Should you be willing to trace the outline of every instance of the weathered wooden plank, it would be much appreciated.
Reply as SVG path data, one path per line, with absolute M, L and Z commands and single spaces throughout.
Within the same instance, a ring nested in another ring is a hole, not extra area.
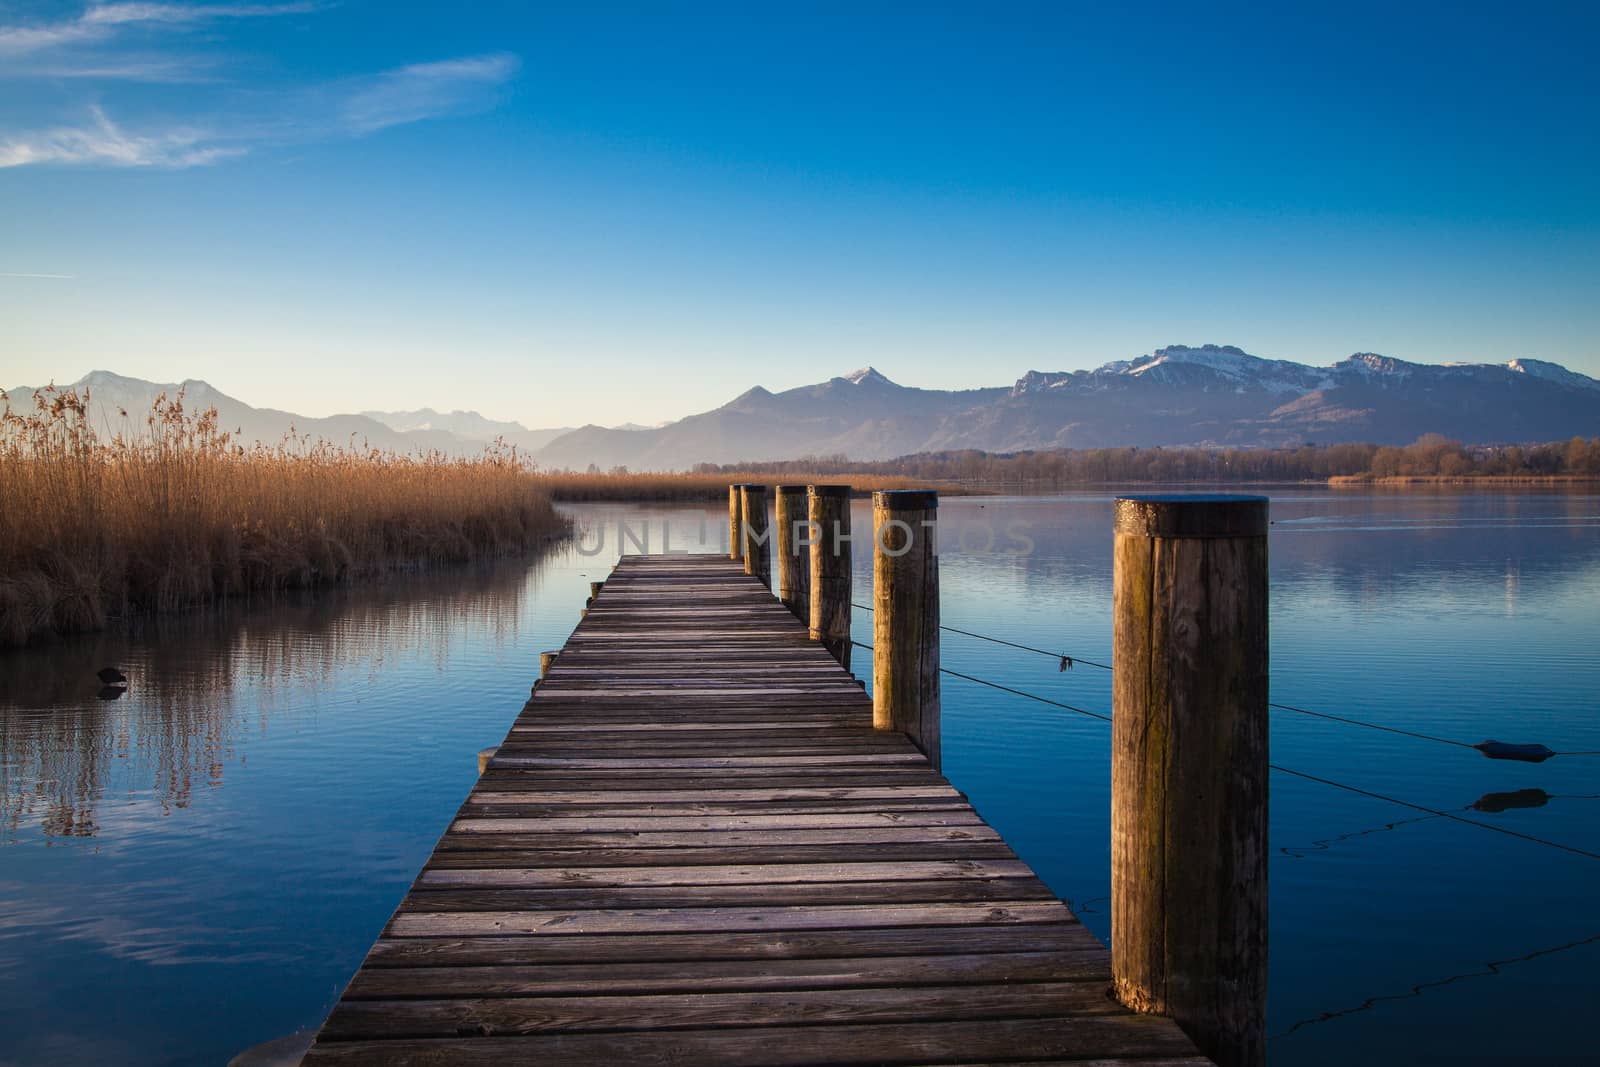
M 1120 1063 L 1120 1057 L 1194 1067 L 1193 1047 L 1171 1023 L 1131 1015 L 1107 997 L 1109 955 L 902 733 L 873 729 L 871 700 L 735 560 L 626 558 L 612 574 L 511 729 L 323 1029 L 307 1063 L 470 1063 L 811 1064 L 1039 1062 Z
M 1192 1065 L 1210 1062 L 1194 1058 L 1192 1046 L 1169 1021 L 1147 1016 L 1098 1015 L 1068 1018 L 986 1019 L 978 1022 L 925 1020 L 902 1024 L 770 1026 L 660 1032 L 637 1031 L 587 1034 L 550 1034 L 531 1040 L 513 1038 L 433 1041 L 319 1042 L 305 1061 L 309 1066 L 324 1063 L 465 1064 L 501 1067 L 514 1062 L 537 1062 L 543 1067 L 624 1063 L 634 1067 L 852 1067 L 867 1064 L 893 1065 L 944 1064 L 990 1059 L 1006 1062 L 1038 1062 L 1065 1058 L 1083 1067 L 1113 1067 L 1121 1057 L 1138 1057 L 1141 1064 Z
M 506 839 L 445 839 L 428 862 L 428 868 L 544 867 L 549 866 L 659 866 L 870 861 L 880 859 L 907 862 L 950 859 L 965 860 L 1009 859 L 1015 855 L 1009 845 L 997 839 L 986 841 L 954 840 L 895 842 L 800 844 L 766 843 L 736 846 L 720 843 L 699 847 L 557 847 L 527 846 L 527 837 L 520 837 L 521 847 L 506 847 Z M 568 845 L 566 838 L 543 839 L 546 845 Z
M 486 870 L 425 871 L 415 884 L 418 889 L 477 887 L 570 887 L 576 885 L 599 886 L 777 884 L 784 883 L 956 879 L 1009 879 L 1033 877 L 1031 869 L 1020 861 L 946 861 L 923 862 L 687 865 L 673 868 L 634 867 Z
M 842 790 L 823 787 L 769 787 L 765 789 L 673 789 L 625 789 L 549 789 L 533 783 L 522 789 L 497 782 L 479 785 L 472 793 L 473 803 L 562 803 L 566 805 L 626 805 L 630 803 L 706 803 L 710 801 L 782 801 L 812 800 L 965 800 L 962 794 L 948 785 L 851 785 Z
M 1036 982 L 1089 981 L 1110 982 L 1110 969 L 1099 945 L 1074 952 L 1063 951 L 771 960 L 676 960 L 665 963 L 369 968 L 358 974 L 345 995 L 351 999 L 377 999 L 513 996 L 554 996 L 726 992 L 759 992 L 798 989 L 833 989 L 884 986 L 911 988 L 916 986 Z
M 1105 995 L 1105 982 L 1082 981 L 1000 985 L 965 984 L 959 987 L 857 988 L 844 997 L 830 990 L 793 990 L 781 992 L 699 993 L 687 995 L 638 994 L 627 996 L 470 997 L 396 1002 L 344 999 L 330 1016 L 322 1034 L 332 1041 L 375 1037 L 419 1037 L 455 1035 L 463 1029 L 485 1036 L 561 1031 L 652 1030 L 665 1028 L 908 1021 L 933 1018 L 965 1020 L 1071 1013 L 1076 1015 L 1121 1014 L 1127 1011 Z
M 453 889 L 416 886 L 400 905 L 399 913 L 529 910 L 628 909 L 730 907 L 772 908 L 817 905 L 897 906 L 962 902 L 996 902 L 1003 904 L 1031 900 L 1054 900 L 1052 893 L 1034 877 L 1005 879 L 956 879 L 777 883 L 567 887 L 536 887 Z
M 522 803 L 514 799 L 515 794 L 496 794 L 511 799 L 473 798 L 459 810 L 458 816 L 465 818 L 490 818 L 504 816 L 531 819 L 576 818 L 587 816 L 625 818 L 636 816 L 734 816 L 745 815 L 909 813 L 928 811 L 970 812 L 964 801 L 920 798 L 901 800 L 806 800 L 786 802 L 696 802 L 616 804 Z
M 1064 922 L 1071 916 L 1065 905 L 1052 901 L 1018 901 L 1014 902 L 962 902 L 896 905 L 807 905 L 790 907 L 590 909 L 584 910 L 435 912 L 399 913 L 391 921 L 387 934 L 397 937 L 485 936 L 491 934 L 560 935 L 566 933 L 606 933 L 788 930 L 936 925 L 958 923 L 1001 925 Z
M 1044 951 L 1096 955 L 1109 967 L 1102 944 L 1076 921 L 1021 926 L 978 926 L 972 925 L 794 931 L 611 934 L 526 937 L 502 936 L 381 939 L 372 949 L 366 967 L 461 966 L 494 966 L 668 962 L 684 965 L 714 965 L 717 961 L 807 959 L 871 956 L 875 958 Z
M 654 848 L 697 846 L 861 844 L 933 841 L 1000 841 L 1000 837 L 992 828 L 981 825 L 960 827 L 923 827 L 919 826 L 851 827 L 828 829 L 700 830 L 523 832 L 500 829 L 484 829 L 470 833 L 452 832 L 451 836 L 471 848 L 625 847 Z

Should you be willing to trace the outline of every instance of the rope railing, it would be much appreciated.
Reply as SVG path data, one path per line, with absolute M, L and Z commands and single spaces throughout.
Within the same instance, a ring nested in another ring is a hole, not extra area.
M 1555 750 L 1541 744 L 1522 744 L 1488 740 L 1474 744 L 1411 730 L 1352 718 L 1276 702 L 1269 702 L 1268 707 L 1278 710 L 1455 747 L 1474 750 L 1488 758 L 1526 762 L 1541 762 L 1555 756 L 1600 756 L 1600 750 Z M 1047 657 L 1058 662 L 1058 669 L 1063 672 L 1079 664 L 1111 672 L 1111 665 L 1067 653 L 1048 650 L 952 626 L 941 624 L 940 630 Z M 874 610 L 873 606 L 852 601 L 853 607 L 870 612 Z M 992 684 L 979 679 L 969 679 L 985 684 Z M 1061 705 L 1091 715 L 1069 705 Z
M 1436 817 L 1487 830 L 1583 857 L 1600 860 L 1599 853 L 1472 819 L 1451 812 L 1430 807 L 1293 769 L 1274 763 L 1268 763 L 1271 770 L 1417 811 Z M 1055 700 L 941 666 L 940 673 L 944 674 L 1102 721 L 1111 722 L 1112 716 Z M 874 647 L 868 643 L 852 640 L 851 645 L 872 651 Z

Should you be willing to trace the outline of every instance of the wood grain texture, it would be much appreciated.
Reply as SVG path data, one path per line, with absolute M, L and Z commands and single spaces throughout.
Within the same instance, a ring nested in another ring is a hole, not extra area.
M 769 522 L 768 494 L 766 486 L 752 483 L 741 485 L 741 523 L 742 551 L 745 573 L 760 580 L 763 586 L 770 587 L 771 567 L 771 532 Z
M 874 724 L 880 729 L 898 731 L 908 736 L 937 771 L 941 762 L 941 714 L 939 656 L 939 594 L 936 537 L 937 495 L 931 491 L 875 492 L 873 499 L 874 586 L 873 692 Z
M 871 701 L 806 628 L 733 559 L 690 556 L 625 556 L 527 702 L 322 1029 L 306 1063 L 790 1064 L 1138 1062 L 1198 1066 L 1193 1046 L 1171 1022 L 1132 1013 L 1110 996 L 1111 958 L 1103 947 L 901 732 L 874 729 Z
M 809 590 L 808 631 L 810 639 L 818 642 L 848 672 L 851 663 L 852 559 L 850 488 L 846 485 L 810 485 L 807 491 L 807 518 L 816 532 L 809 558 Z
M 1113 972 L 1120 1001 L 1137 1010 L 1169 1014 L 1220 1064 L 1257 1065 L 1265 1062 L 1267 774 L 1267 565 L 1264 509 L 1247 500 L 1236 516 L 1214 497 L 1196 504 L 1197 515 L 1182 515 L 1186 503 L 1143 499 L 1119 510 L 1115 544 L 1112 810 Z M 1150 536 L 1151 531 L 1182 530 L 1183 537 Z M 1222 536 L 1218 531 L 1257 530 L 1246 536 Z
M 803 623 L 811 619 L 811 542 L 816 540 L 806 506 L 806 487 L 802 485 L 779 485 L 773 509 L 773 521 L 775 525 L 774 555 L 777 561 L 778 581 L 778 601 Z
M 737 483 L 729 485 L 729 559 L 742 560 L 743 552 L 743 541 L 741 532 L 742 510 L 742 499 L 741 486 Z

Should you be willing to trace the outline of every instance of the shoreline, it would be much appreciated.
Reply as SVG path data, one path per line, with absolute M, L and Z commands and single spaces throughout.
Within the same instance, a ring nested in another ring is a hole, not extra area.
M 1376 476 L 1368 474 L 1330 476 L 1326 484 L 1332 488 L 1401 487 L 1410 485 L 1489 486 L 1564 486 L 1570 485 L 1600 486 L 1600 475 L 1566 474 L 1538 475 L 1396 475 Z

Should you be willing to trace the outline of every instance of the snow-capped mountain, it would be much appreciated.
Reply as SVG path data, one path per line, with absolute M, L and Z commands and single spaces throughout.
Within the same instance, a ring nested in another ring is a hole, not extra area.
M 866 461 L 931 450 L 1017 451 L 1043 448 L 1204 445 L 1265 446 L 1352 441 L 1405 444 L 1430 431 L 1473 442 L 1548 440 L 1577 434 L 1600 435 L 1600 382 L 1552 363 L 1521 358 L 1502 364 L 1422 364 L 1361 352 L 1324 368 L 1258 357 L 1236 347 L 1173 345 L 1136 358 L 1071 372 L 1028 371 L 1010 387 L 953 392 L 904 388 L 870 367 L 815 385 L 774 393 L 758 386 L 713 411 L 689 417 L 661 430 L 625 434 L 589 426 L 557 439 L 538 454 L 543 465 L 556 467 L 629 466 L 638 469 L 682 469 L 700 462 L 728 463 L 839 454 Z
M 474 412 L 378 412 L 313 419 L 245 404 L 198 381 L 161 385 L 99 371 L 74 384 L 90 388 L 95 426 L 106 433 L 139 433 L 154 396 L 184 389 L 190 410 L 216 405 L 223 430 L 236 430 L 241 441 L 277 442 L 292 426 L 303 435 L 406 452 L 427 448 L 471 455 L 496 435 L 528 451 L 546 468 L 686 469 L 698 464 L 841 455 L 871 461 L 922 451 L 965 449 L 1004 452 L 1069 447 L 1216 445 L 1262 447 L 1355 441 L 1403 445 L 1430 431 L 1475 443 L 1546 441 L 1578 435 L 1600 437 L 1600 381 L 1553 363 L 1524 357 L 1496 364 L 1421 364 L 1364 352 L 1324 367 L 1258 357 L 1232 346 L 1173 346 L 1089 370 L 1027 373 L 1008 386 L 960 391 L 927 390 L 899 385 L 871 366 L 826 381 L 775 393 L 757 385 L 720 407 L 661 426 L 538 431 L 486 419 Z M 10 394 L 14 410 L 31 409 L 31 389 L 19 388 Z

